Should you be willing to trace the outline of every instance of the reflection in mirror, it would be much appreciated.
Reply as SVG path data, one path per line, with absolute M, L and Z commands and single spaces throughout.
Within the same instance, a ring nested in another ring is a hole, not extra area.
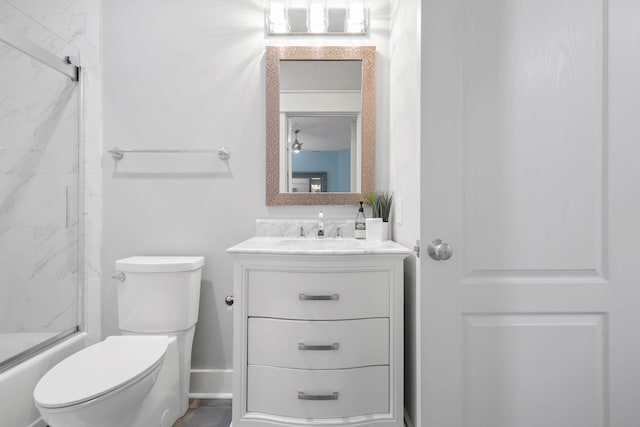
M 285 181 L 287 185 L 284 191 L 295 192 L 303 192 L 302 187 L 293 184 L 300 173 L 307 173 L 316 171 L 324 174 L 327 184 L 320 187 L 310 187 L 305 191 L 312 192 L 357 192 L 360 183 L 358 178 L 360 166 L 357 161 L 359 138 L 358 131 L 360 119 L 360 114 L 347 114 L 341 115 L 315 115 L 311 116 L 287 115 L 287 123 L 286 140 L 283 146 L 282 155 L 287 156 L 287 167 Z
M 362 199 L 362 194 L 373 190 L 375 146 L 375 47 L 267 47 L 267 204 L 352 204 Z
M 286 168 L 281 171 L 280 188 L 282 192 L 303 192 L 304 186 L 293 185 L 296 172 L 322 171 L 327 176 L 327 186 L 309 188 L 308 192 L 360 192 L 360 166 L 359 157 L 361 141 L 361 102 L 362 70 L 361 61 L 303 61 L 291 60 L 280 62 L 280 109 L 281 121 L 286 126 L 281 131 L 281 157 L 287 159 Z

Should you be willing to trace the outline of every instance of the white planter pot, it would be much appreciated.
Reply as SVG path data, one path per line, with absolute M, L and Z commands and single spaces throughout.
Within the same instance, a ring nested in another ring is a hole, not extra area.
M 381 218 L 366 218 L 366 240 L 377 241 L 383 240 L 383 223 Z
M 382 231 L 381 240 L 391 240 L 390 227 L 390 223 L 388 222 L 382 222 Z

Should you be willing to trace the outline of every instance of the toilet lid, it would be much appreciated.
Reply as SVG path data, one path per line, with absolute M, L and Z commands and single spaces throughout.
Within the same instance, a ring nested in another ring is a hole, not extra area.
M 42 407 L 56 408 L 74 405 L 91 400 L 145 376 L 161 363 L 168 345 L 168 336 L 114 336 L 94 345 L 88 347 L 68 357 L 56 365 L 41 378 L 34 390 L 34 399 Z

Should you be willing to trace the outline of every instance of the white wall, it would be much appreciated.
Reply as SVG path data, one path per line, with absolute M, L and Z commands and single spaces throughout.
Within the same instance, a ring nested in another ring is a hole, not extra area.
M 279 37 L 267 39 L 264 34 L 264 2 L 257 0 L 192 0 L 180 2 L 165 0 L 108 0 L 103 4 L 104 70 L 104 147 L 215 148 L 224 144 L 231 149 L 231 157 L 226 164 L 213 155 L 129 155 L 117 164 L 106 152 L 102 159 L 104 186 L 103 315 L 105 336 L 118 331 L 113 263 L 117 258 L 146 254 L 197 254 L 205 256 L 200 311 L 193 352 L 193 368 L 208 370 L 223 370 L 232 368 L 232 316 L 224 304 L 224 297 L 232 292 L 232 264 L 224 249 L 253 235 L 255 218 L 315 218 L 321 208 L 327 218 L 355 218 L 356 206 L 265 207 L 265 84 L 264 53 L 266 43 L 291 44 L 360 44 L 377 46 L 377 187 L 388 187 L 389 132 L 388 127 L 389 102 L 388 1 L 372 1 L 372 33 L 365 37 Z M 201 392 L 214 391 L 215 384 L 204 384 Z
M 393 191 L 397 206 L 399 198 L 402 205 L 402 215 L 394 215 L 393 234 L 396 241 L 411 248 L 419 237 L 420 199 L 419 195 L 420 167 L 420 6 L 420 0 L 394 0 L 391 16 L 390 64 L 390 190 Z M 419 396 L 419 356 L 416 344 L 416 327 L 419 323 L 418 292 L 419 274 L 415 256 L 413 255 L 405 260 L 405 406 L 408 416 L 415 424 L 418 420 Z

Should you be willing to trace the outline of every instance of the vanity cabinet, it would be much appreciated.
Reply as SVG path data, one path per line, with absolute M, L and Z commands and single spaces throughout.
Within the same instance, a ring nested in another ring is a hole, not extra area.
M 234 359 L 233 382 L 233 427 L 328 425 L 368 425 L 402 427 L 403 421 L 403 262 L 409 251 L 390 241 L 386 247 L 395 249 L 389 253 L 355 251 L 351 253 L 343 248 L 341 253 L 307 250 L 278 252 L 278 246 L 270 252 L 257 253 L 239 244 L 228 251 L 234 259 Z

